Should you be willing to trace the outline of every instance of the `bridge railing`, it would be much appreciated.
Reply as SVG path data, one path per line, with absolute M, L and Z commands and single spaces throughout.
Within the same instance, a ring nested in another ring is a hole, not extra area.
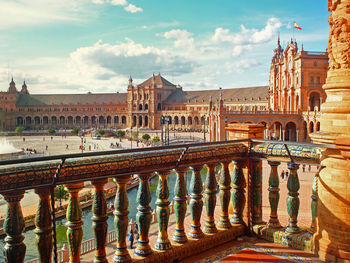
M 136 202 L 138 203 L 136 219 L 140 235 L 134 253 L 139 256 L 149 257 L 149 262 L 159 262 L 158 251 L 170 251 L 168 256 L 173 260 L 179 260 L 231 240 L 262 224 L 261 178 L 262 174 L 262 158 L 273 157 L 269 162 L 271 167 L 270 184 L 271 200 L 276 200 L 278 193 L 278 186 L 276 182 L 276 167 L 280 161 L 288 161 L 290 172 L 288 185 L 290 204 L 297 202 L 298 184 L 297 166 L 299 161 L 318 162 L 319 156 L 315 145 L 288 144 L 255 140 L 238 140 L 233 141 L 181 145 L 128 150 L 54 156 L 0 162 L 0 194 L 3 195 L 8 205 L 4 228 L 6 235 L 4 253 L 8 262 L 24 262 L 26 248 L 23 239 L 24 222 L 20 202 L 26 190 L 34 188 L 40 199 L 36 216 L 36 236 L 39 260 L 46 263 L 51 257 L 56 238 L 55 234 L 54 207 L 54 188 L 58 185 L 64 185 L 69 193 L 67 212 L 67 232 L 69 248 L 70 262 L 80 262 L 80 257 L 84 250 L 81 246 L 83 233 L 82 228 L 82 216 L 79 195 L 86 181 L 90 181 L 94 187 L 92 227 L 95 239 L 85 246 L 95 246 L 95 260 L 103 262 L 106 258 L 107 220 L 107 205 L 104 193 L 104 186 L 109 178 L 113 178 L 117 186 L 114 207 L 116 242 L 114 262 L 132 262 L 131 256 L 127 248 L 128 206 L 127 185 L 131 174 L 138 174 L 139 184 Z M 154 172 L 159 178 L 157 190 L 156 211 L 158 226 L 158 238 L 152 250 L 149 240 L 149 231 L 152 218 L 152 211 L 150 206 L 151 196 L 149 181 Z M 172 170 L 176 170 L 176 182 L 174 192 L 174 207 L 176 218 L 176 228 L 169 238 L 168 225 L 170 209 L 168 178 Z M 190 229 L 185 229 L 184 220 L 187 208 L 187 191 L 184 176 L 189 168 L 192 172 L 189 190 L 190 196 L 189 208 L 192 221 Z M 290 223 L 284 232 L 293 233 L 298 232 L 297 219 L 299 207 L 294 207 L 289 213 Z M 276 214 L 278 202 L 271 202 L 271 220 L 267 223 L 268 228 L 278 227 L 278 219 Z M 214 216 L 217 199 L 217 187 L 219 187 L 220 219 L 215 221 Z M 205 165 L 208 171 L 203 188 L 200 172 Z M 215 169 L 219 163 L 223 166 L 217 183 Z M 189 240 L 203 239 L 203 245 L 199 246 Z M 229 218 L 228 207 L 231 201 L 233 211 L 233 215 Z M 203 216 L 205 223 L 203 229 L 200 222 Z M 201 215 L 204 204 L 205 214 Z M 182 246 L 172 246 L 175 242 Z

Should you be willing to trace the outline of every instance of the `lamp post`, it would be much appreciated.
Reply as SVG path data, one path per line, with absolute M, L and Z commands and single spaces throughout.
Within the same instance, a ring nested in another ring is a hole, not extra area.
M 165 141 L 166 145 L 169 145 L 169 128 L 170 116 L 165 116 L 164 118 L 166 126 L 165 127 Z
M 206 142 L 206 115 L 202 116 L 204 117 L 204 142 Z
M 130 136 L 131 148 L 132 150 L 132 127 L 131 125 L 130 132 Z
M 163 146 L 164 141 L 163 128 L 164 120 L 164 116 L 161 116 L 160 122 L 161 120 L 160 125 L 161 123 L 161 140 Z
M 138 148 L 139 144 L 138 133 L 138 124 L 140 123 L 137 123 L 137 127 L 135 128 L 137 128 L 137 132 L 136 133 L 137 137 L 136 142 Z
M 83 128 L 82 126 L 83 130 L 83 135 L 85 132 L 85 115 L 81 116 L 83 117 L 82 122 L 82 124 Z

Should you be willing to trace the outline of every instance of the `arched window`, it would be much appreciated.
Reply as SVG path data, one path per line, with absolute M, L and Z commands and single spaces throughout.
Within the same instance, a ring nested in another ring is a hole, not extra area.
M 157 110 L 161 110 L 161 103 L 158 103 L 157 108 Z
M 144 109 L 147 110 L 148 110 L 148 104 L 145 104 Z
M 139 104 L 139 110 L 142 110 L 142 104 Z

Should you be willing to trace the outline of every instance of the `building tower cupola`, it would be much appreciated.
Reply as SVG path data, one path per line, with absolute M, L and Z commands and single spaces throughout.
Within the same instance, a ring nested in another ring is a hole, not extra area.
M 132 88 L 133 84 L 133 80 L 131 76 L 129 78 L 129 86 L 131 86 Z
M 13 79 L 13 76 L 12 79 L 10 83 L 10 85 L 8 91 L 8 92 L 12 93 L 16 93 L 17 92 L 16 85 Z
M 25 80 L 24 81 L 24 82 L 22 86 L 21 93 L 24 93 L 29 94 Z

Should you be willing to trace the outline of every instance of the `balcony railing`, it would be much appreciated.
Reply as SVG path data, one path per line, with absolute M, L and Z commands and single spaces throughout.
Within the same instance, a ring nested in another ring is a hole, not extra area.
M 315 164 L 319 162 L 318 146 L 307 144 L 288 144 L 256 140 L 238 140 L 225 142 L 207 143 L 93 153 L 53 156 L 0 162 L 0 193 L 8 203 L 7 214 L 4 225 L 6 235 L 4 253 L 8 262 L 24 262 L 26 248 L 23 239 L 24 222 L 20 202 L 26 190 L 33 188 L 40 198 L 36 218 L 36 227 L 35 231 L 40 262 L 50 262 L 51 257 L 57 259 L 54 212 L 55 211 L 54 188 L 58 185 L 64 185 L 68 191 L 69 197 L 67 212 L 67 232 L 69 248 L 70 262 L 80 262 L 82 238 L 82 216 L 79 195 L 86 181 L 90 181 L 94 187 L 92 227 L 95 239 L 83 245 L 95 247 L 95 262 L 106 262 L 107 216 L 107 205 L 104 192 L 104 186 L 109 178 L 113 178 L 117 186 L 113 213 L 115 218 L 116 246 L 113 261 L 118 262 L 132 262 L 131 256 L 127 248 L 128 202 L 126 186 L 132 174 L 137 174 L 139 178 L 137 201 L 138 205 L 136 219 L 140 235 L 134 253 L 139 256 L 148 257 L 150 262 L 160 262 L 158 254 L 167 255 L 167 260 L 179 260 L 231 240 L 251 230 L 269 239 L 277 231 L 291 235 L 301 232 L 297 222 L 299 206 L 298 192 L 299 182 L 297 171 L 299 163 L 310 163 Z M 288 162 L 290 173 L 288 180 L 288 205 L 289 225 L 285 228 L 281 228 L 277 214 L 279 190 L 277 167 L 282 162 Z M 151 198 L 149 179 L 156 172 L 159 178 L 157 192 L 156 211 L 158 226 L 158 238 L 152 250 L 149 241 L 149 232 L 152 215 L 150 204 Z M 271 208 L 270 220 L 266 225 L 262 221 L 262 188 L 261 184 L 262 172 L 262 161 L 266 157 L 271 167 L 269 183 L 269 196 Z M 176 229 L 171 235 L 171 241 L 182 245 L 173 246 L 169 239 L 168 226 L 170 207 L 167 178 L 174 169 L 176 173 L 174 207 L 176 218 Z M 185 229 L 184 222 L 187 206 L 187 191 L 184 176 L 189 167 L 193 171 L 189 188 L 190 198 L 189 208 L 192 221 L 190 229 Z M 316 216 L 317 197 L 315 191 L 312 203 L 312 224 L 308 233 L 314 233 Z M 217 199 L 217 189 L 219 185 L 220 215 L 219 221 L 215 222 L 214 215 Z M 200 170 L 207 165 L 208 171 L 204 186 L 204 193 Z M 216 181 L 215 166 L 222 165 L 219 181 Z M 194 240 L 202 239 L 201 246 L 188 241 L 188 237 Z M 228 209 L 230 201 L 233 208 L 233 216 L 229 215 Z M 206 219 L 203 230 L 200 221 L 202 216 Z M 303 244 L 309 244 L 313 240 L 309 237 Z M 205 207 L 205 215 L 202 215 L 203 202 Z M 204 233 L 211 235 L 205 237 Z

